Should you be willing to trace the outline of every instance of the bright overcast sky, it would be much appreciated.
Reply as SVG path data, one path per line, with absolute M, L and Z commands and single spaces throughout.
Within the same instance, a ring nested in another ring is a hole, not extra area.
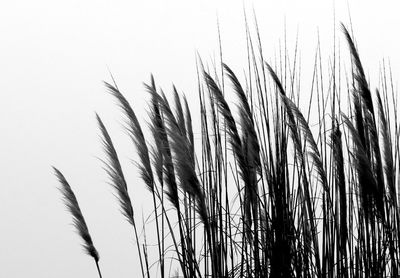
M 293 43 L 298 29 L 300 50 L 304 55 L 315 50 L 318 29 L 321 37 L 323 55 L 328 58 L 333 42 L 333 29 L 342 41 L 338 22 L 349 24 L 347 1 L 266 1 L 192 1 L 83 0 L 56 1 L 52 0 L 20 1 L 5 1 L 0 7 L 0 238 L 0 277 L 97 277 L 95 267 L 91 259 L 82 252 L 79 238 L 70 224 L 72 219 L 63 206 L 50 165 L 59 167 L 74 188 L 95 243 L 100 253 L 103 277 L 138 277 L 139 271 L 131 226 L 122 217 L 98 157 L 103 157 L 94 111 L 100 113 L 116 142 L 130 182 L 129 188 L 139 220 L 143 209 L 146 218 L 148 211 L 144 204 L 150 198 L 130 161 L 134 150 L 121 129 L 121 117 L 111 98 L 105 91 L 101 80 L 109 80 L 108 68 L 114 74 L 119 86 L 143 119 L 146 97 L 142 83 L 149 80 L 150 73 L 154 73 L 158 83 L 168 91 L 173 83 L 188 95 L 192 107 L 196 107 L 196 77 L 195 58 L 197 50 L 208 64 L 218 53 L 217 17 L 219 18 L 223 50 L 225 60 L 235 71 L 242 73 L 246 63 L 243 5 L 248 13 L 249 22 L 253 22 L 252 9 L 256 12 L 267 59 L 272 58 L 283 38 L 285 21 L 288 41 Z M 354 31 L 365 68 L 373 79 L 383 58 L 390 58 L 397 82 L 400 78 L 400 41 L 398 37 L 400 22 L 398 1 L 348 1 Z M 302 68 L 313 67 L 303 57 Z M 336 25 L 334 25 L 334 11 L 336 11 Z M 151 224 L 146 232 L 153 232 Z

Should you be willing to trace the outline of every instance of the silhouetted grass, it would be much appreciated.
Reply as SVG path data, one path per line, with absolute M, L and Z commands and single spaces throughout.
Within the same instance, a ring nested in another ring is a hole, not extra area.
M 100 278 L 102 277 L 98 262 L 99 262 L 99 255 L 94 245 L 86 223 L 82 213 L 75 195 L 66 179 L 59 170 L 53 167 L 55 174 L 60 182 L 61 186 L 60 190 L 63 196 L 64 203 L 73 217 L 73 224 L 83 241 L 82 245 L 86 253 L 94 259 L 98 272 Z
M 382 84 L 372 93 L 355 44 L 347 29 L 341 26 L 351 54 L 351 74 L 343 74 L 341 65 L 337 60 L 323 73 L 319 45 L 315 55 L 310 99 L 306 108 L 300 105 L 300 67 L 296 66 L 297 56 L 291 62 L 285 48 L 283 59 L 272 64 L 265 61 L 257 29 L 257 46 L 248 35 L 248 70 L 245 83 L 241 82 L 232 70 L 221 61 L 221 76 L 204 69 L 202 62 L 198 60 L 200 115 L 200 139 L 195 141 L 191 111 L 186 99 L 173 88 L 173 104 L 170 104 L 163 91 L 157 87 L 153 77 L 145 87 L 151 98 L 149 110 L 149 138 L 145 138 L 142 128 L 131 106 L 115 84 L 106 84 L 107 89 L 116 99 L 126 120 L 126 128 L 138 152 L 137 168 L 153 203 L 155 226 L 146 231 L 155 230 L 157 238 L 157 274 L 162 277 L 170 276 L 166 267 L 167 263 L 179 268 L 177 275 L 185 277 L 398 277 L 400 261 L 400 210 L 398 204 L 399 160 L 399 141 L 397 117 L 397 102 L 388 100 L 396 93 L 386 68 L 382 72 Z M 138 236 L 135 219 L 123 172 L 115 149 L 104 125 L 98 116 L 104 148 L 106 153 L 105 168 L 120 204 L 122 213 L 133 226 L 143 277 L 150 277 L 149 258 L 155 258 L 144 239 Z M 78 230 L 85 241 L 85 250 L 98 261 L 87 229 L 72 191 L 64 189 L 62 194 L 70 201 L 66 203 L 76 220 Z M 165 261 L 171 245 L 178 263 Z M 227 98 L 231 91 L 236 97 L 237 103 L 231 106 Z M 67 184 L 58 170 L 57 175 L 65 189 Z

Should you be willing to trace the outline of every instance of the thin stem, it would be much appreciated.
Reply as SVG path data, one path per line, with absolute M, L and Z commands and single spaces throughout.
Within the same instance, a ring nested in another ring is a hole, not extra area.
M 99 266 L 98 260 L 95 260 L 96 265 L 99 276 L 99 278 L 102 278 L 102 274 Z

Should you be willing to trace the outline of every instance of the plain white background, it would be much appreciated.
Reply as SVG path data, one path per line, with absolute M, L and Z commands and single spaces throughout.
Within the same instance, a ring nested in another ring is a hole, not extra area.
M 225 60 L 240 76 L 246 64 L 244 17 L 244 7 L 248 14 L 249 23 L 253 22 L 252 9 L 256 12 L 267 59 L 272 58 L 283 38 L 286 23 L 289 50 L 294 48 L 294 40 L 298 31 L 300 48 L 302 52 L 302 68 L 313 67 L 307 58 L 315 49 L 319 29 L 324 57 L 329 58 L 333 43 L 333 29 L 344 46 L 338 22 L 349 23 L 350 12 L 361 57 L 372 82 L 376 81 L 382 59 L 390 58 L 396 85 L 399 78 L 400 62 L 398 29 L 400 25 L 398 1 L 260 1 L 206 1 L 138 1 L 106 0 L 86 1 L 15 0 L 0 4 L 0 277 L 97 277 L 95 267 L 91 259 L 82 252 L 79 238 L 74 231 L 57 189 L 58 184 L 50 165 L 60 167 L 76 193 L 96 246 L 100 253 L 104 277 L 140 277 L 132 230 L 121 214 L 98 157 L 103 157 L 94 111 L 99 112 L 112 135 L 127 173 L 129 189 L 140 221 L 142 210 L 145 217 L 150 211 L 146 204 L 150 197 L 129 160 L 135 157 L 134 149 L 121 129 L 121 116 L 111 97 L 105 91 L 102 80 L 109 80 L 108 68 L 112 71 L 120 87 L 143 120 L 147 117 L 144 108 L 147 99 L 142 84 L 153 72 L 158 83 L 168 91 L 173 83 L 187 95 L 192 107 L 196 111 L 196 78 L 195 57 L 197 51 L 208 64 L 218 55 L 217 17 L 219 18 L 223 50 Z M 336 25 L 334 25 L 334 10 L 336 14 Z M 152 233 L 150 225 L 147 232 Z

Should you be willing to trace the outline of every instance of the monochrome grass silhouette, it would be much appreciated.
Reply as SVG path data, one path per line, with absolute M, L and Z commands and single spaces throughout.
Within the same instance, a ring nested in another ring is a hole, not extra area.
M 59 170 L 53 167 L 55 174 L 60 182 L 61 186 L 60 190 L 63 196 L 64 202 L 73 217 L 73 223 L 76 229 L 83 241 L 83 247 L 86 253 L 94 259 L 98 270 L 99 276 L 102 277 L 98 262 L 99 260 L 99 255 L 94 245 L 91 237 L 86 223 L 79 206 L 78 202 L 74 193 L 68 182 L 67 182 L 65 178 Z
M 154 231 L 157 242 L 157 249 L 150 248 L 139 234 L 126 180 L 112 139 L 100 117 L 96 114 L 105 153 L 104 168 L 114 189 L 123 215 L 132 226 L 141 268 L 141 277 L 172 277 L 170 265 L 179 277 L 398 277 L 400 264 L 400 209 L 398 205 L 399 159 L 399 135 L 397 115 L 397 100 L 390 69 L 383 68 L 377 90 L 369 84 L 354 40 L 343 24 L 342 29 L 349 50 L 351 72 L 347 73 L 334 54 L 329 68 L 323 70 L 319 46 L 315 56 L 308 107 L 300 106 L 301 90 L 299 83 L 301 69 L 296 66 L 296 57 L 291 62 L 284 49 L 283 60 L 267 63 L 263 55 L 260 37 L 257 30 L 256 44 L 249 34 L 247 38 L 249 68 L 244 82 L 240 80 L 228 65 L 221 63 L 222 72 L 206 70 L 199 58 L 198 63 L 198 97 L 200 105 L 200 131 L 194 133 L 191 112 L 186 98 L 173 87 L 173 103 L 169 102 L 162 89 L 157 87 L 153 76 L 144 89 L 150 94 L 148 133 L 144 131 L 133 109 L 115 83 L 105 83 L 107 90 L 115 99 L 123 114 L 126 130 L 138 152 L 136 166 L 152 201 L 155 220 L 147 231 Z M 76 228 L 83 241 L 86 252 L 93 257 L 98 267 L 99 257 L 74 194 L 62 174 L 55 169 L 67 207 L 73 216 Z M 236 101 L 230 105 L 227 95 L 234 93 Z M 195 134 L 200 134 L 200 141 L 195 141 Z M 155 257 L 157 262 L 148 261 Z M 326 79 L 329 85 L 324 87 Z

